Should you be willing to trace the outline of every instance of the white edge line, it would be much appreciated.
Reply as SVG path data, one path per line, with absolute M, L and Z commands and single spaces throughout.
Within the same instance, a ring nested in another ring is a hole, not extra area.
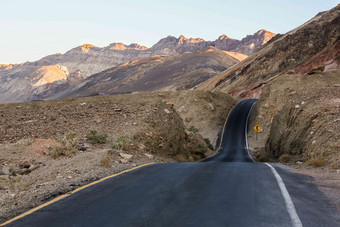
M 286 208 L 291 219 L 293 227 L 303 227 L 302 223 L 297 213 L 294 205 L 287 189 L 282 179 L 274 167 L 268 163 L 263 163 L 265 164 L 270 168 L 275 177 L 285 202 Z M 245 130 L 246 146 L 248 153 L 249 156 L 254 163 L 255 161 L 249 151 L 248 136 L 248 122 L 250 114 L 256 102 L 254 102 L 249 112 L 247 117 Z
M 296 211 L 295 207 L 284 183 L 282 179 L 274 167 L 268 163 L 263 163 L 265 164 L 270 168 L 275 177 L 282 194 L 285 202 L 286 208 L 288 212 L 292 222 L 293 227 L 301 227 L 303 226 L 299 217 Z
M 250 153 L 249 149 L 248 138 L 248 122 L 250 114 L 254 106 L 257 102 L 257 101 L 253 103 L 249 112 L 248 113 L 247 119 L 246 120 L 245 135 L 246 143 L 246 147 L 248 154 L 249 157 L 251 158 L 252 162 L 256 162 Z

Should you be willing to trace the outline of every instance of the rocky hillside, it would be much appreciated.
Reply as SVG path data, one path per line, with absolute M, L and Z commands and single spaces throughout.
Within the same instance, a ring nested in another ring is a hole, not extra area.
M 57 196 L 68 192 L 98 179 L 137 165 L 152 162 L 194 161 L 199 160 L 213 153 L 211 144 L 199 134 L 213 141 L 224 122 L 227 114 L 236 101 L 221 92 L 184 91 L 180 92 L 164 92 L 78 98 L 73 98 L 49 101 L 12 104 L 0 104 L 0 199 L 0 223 Z M 96 134 L 90 131 L 96 129 Z
M 245 58 L 245 55 L 220 50 L 213 47 L 209 47 L 195 52 L 178 55 L 164 56 L 155 56 L 141 59 L 126 63 L 99 73 L 87 78 L 77 85 L 55 96 L 49 97 L 53 99 L 62 97 L 79 96 L 88 96 L 102 94 L 106 94 L 129 93 L 139 91 L 182 90 L 189 89 L 202 82 L 238 63 L 240 59 Z
M 209 46 L 214 46 L 221 50 L 230 51 L 237 51 L 248 55 L 275 35 L 275 34 L 262 30 L 252 35 L 248 36 L 240 41 L 228 37 L 224 35 L 214 41 L 206 41 L 200 38 L 194 39 L 192 38 L 188 39 L 183 36 L 176 38 L 170 36 L 160 41 L 150 48 L 136 44 L 125 45 L 121 43 L 113 43 L 106 47 L 101 48 L 93 45 L 87 44 L 72 49 L 64 54 L 56 54 L 48 56 L 34 62 L 28 62 L 18 65 L 0 65 L 0 103 L 24 101 L 45 98 L 50 96 L 74 85 L 75 80 L 80 80 L 107 69 L 138 59 L 146 58 L 159 55 L 176 55 L 200 50 Z M 39 86 L 34 82 L 38 71 L 41 77 L 48 78 L 54 77 L 52 80 L 49 79 Z M 55 67 L 62 67 L 64 72 L 69 72 L 62 75 L 56 76 Z M 49 84 L 48 80 L 54 82 Z
M 78 81 L 82 79 L 83 77 L 79 71 L 77 71 L 70 73 L 67 67 L 59 65 L 48 65 L 40 67 L 33 71 L 27 74 L 25 74 L 26 71 L 22 72 L 18 72 L 13 75 L 9 75 L 0 77 L 0 103 L 6 103 L 16 101 L 24 101 L 41 99 L 42 97 L 46 97 L 52 94 L 54 94 L 69 87 L 74 85 Z M 23 78 L 24 75 L 28 75 L 26 76 Z
M 263 86 L 276 77 L 282 76 L 285 73 L 300 73 L 300 74 L 338 70 L 340 69 L 340 4 L 338 6 L 328 11 L 319 14 L 301 26 L 283 35 L 277 35 L 267 43 L 260 48 L 244 61 L 211 79 L 199 85 L 198 89 L 223 91 L 235 96 L 254 98 L 260 97 Z
M 258 123 L 262 129 L 258 136 L 255 147 L 263 147 L 262 155 L 267 155 L 273 159 L 278 159 L 284 154 L 293 156 L 294 160 L 307 161 L 310 159 L 316 159 L 325 160 L 324 164 L 328 164 L 335 169 L 340 169 L 340 120 L 339 116 L 340 110 L 340 71 L 318 73 L 310 75 L 292 74 L 286 74 L 270 82 L 264 87 L 263 92 L 257 106 L 257 112 L 254 116 L 251 127 Z

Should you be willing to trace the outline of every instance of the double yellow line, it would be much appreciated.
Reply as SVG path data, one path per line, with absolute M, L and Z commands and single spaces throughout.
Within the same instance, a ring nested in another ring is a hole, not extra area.
M 131 171 L 139 168 L 153 164 L 155 164 L 155 162 L 151 162 L 153 163 L 148 163 L 122 171 L 118 173 L 114 174 L 110 176 L 105 177 L 99 180 L 95 181 L 91 183 L 78 188 L 72 191 L 58 197 L 52 200 L 41 205 L 26 212 L 7 221 L 1 224 L 0 225 L 0 226 L 4 226 L 8 224 L 21 218 L 33 213 L 34 212 L 47 206 L 63 199 L 82 190 L 91 186 L 99 183 L 106 180 L 117 176 Z

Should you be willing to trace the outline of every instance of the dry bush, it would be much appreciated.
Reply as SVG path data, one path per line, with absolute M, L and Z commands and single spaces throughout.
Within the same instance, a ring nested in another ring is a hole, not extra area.
M 184 153 L 180 153 L 176 155 L 175 158 L 178 162 L 188 162 L 189 159 L 188 159 L 187 155 L 183 154 Z
M 330 168 L 335 169 L 340 169 L 340 160 L 336 160 L 338 161 L 335 161 L 330 164 Z
M 214 151 L 214 147 L 211 142 L 209 138 L 204 138 L 204 139 L 208 146 L 210 150 Z
M 199 131 L 195 126 L 190 126 L 187 130 L 191 132 L 196 133 Z
M 279 162 L 286 163 L 287 163 L 291 161 L 292 160 L 292 156 L 288 154 L 284 154 L 282 155 L 281 155 L 279 159 L 281 161 Z
M 103 133 L 99 133 L 95 130 L 91 130 L 89 134 L 86 135 L 86 138 L 91 142 L 94 144 L 104 144 L 106 143 L 107 135 L 108 134 Z
M 112 167 L 111 158 L 108 156 L 105 157 L 100 160 L 101 166 L 108 168 L 111 168 Z
M 62 137 L 58 139 L 57 143 L 50 147 L 48 154 L 50 156 L 55 159 L 62 156 L 66 156 L 69 157 L 75 154 L 77 151 L 76 147 L 78 142 L 78 139 L 75 132 L 69 132 L 65 134 Z
M 312 166 L 315 167 L 321 167 L 325 165 L 326 163 L 326 161 L 324 159 L 312 158 L 308 160 L 307 159 L 307 164 Z
M 114 148 L 118 150 L 122 150 L 124 149 L 126 150 L 131 142 L 131 140 L 129 136 L 127 135 L 118 135 L 113 145 L 113 149 Z
M 258 161 L 263 162 L 269 162 L 270 160 L 267 156 L 261 155 L 260 155 L 257 157 Z

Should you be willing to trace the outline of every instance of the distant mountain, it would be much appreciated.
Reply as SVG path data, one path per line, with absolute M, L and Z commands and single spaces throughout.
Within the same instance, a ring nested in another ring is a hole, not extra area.
M 64 54 L 56 54 L 47 56 L 35 62 L 28 62 L 17 65 L 0 65 L 0 103 L 9 102 L 25 101 L 35 99 L 46 96 L 41 94 L 51 94 L 56 88 L 55 84 L 58 84 L 58 91 L 74 84 L 77 79 L 79 81 L 92 75 L 121 64 L 135 60 L 158 55 L 176 55 L 186 53 L 194 52 L 210 46 L 216 47 L 221 50 L 232 51 L 236 50 L 241 53 L 251 54 L 254 50 L 267 42 L 274 34 L 264 30 L 260 30 L 254 34 L 246 37 L 240 41 L 223 35 L 214 41 L 206 41 L 200 38 L 192 38 L 188 39 L 183 36 L 177 38 L 170 36 L 161 40 L 150 48 L 136 44 L 126 45 L 122 43 L 113 43 L 106 47 L 101 48 L 93 45 L 87 44 L 71 49 Z M 37 85 L 37 72 L 42 79 Z
M 0 64 L 0 71 L 5 70 L 11 69 L 13 66 L 13 64 Z
M 219 38 L 214 41 L 206 41 L 200 38 L 191 38 L 189 39 L 181 35 L 178 39 L 172 36 L 162 39 L 149 49 L 152 51 L 162 51 L 161 53 L 166 55 L 178 53 L 192 52 L 206 47 L 211 46 L 215 47 L 221 50 L 236 52 L 248 55 L 251 55 L 256 49 L 264 44 L 277 34 L 275 34 L 265 30 L 260 30 L 252 35 L 247 36 L 241 40 L 233 39 L 225 35 L 221 35 Z
M 90 76 L 77 85 L 66 90 L 55 96 L 49 97 L 53 99 L 64 97 L 87 96 L 102 94 L 112 94 L 141 91 L 172 90 L 182 90 L 189 89 L 236 64 L 247 56 L 231 52 L 223 51 L 213 47 L 208 47 L 191 53 L 186 53 L 179 55 L 173 55 L 169 56 L 161 55 L 140 59 L 117 66 L 106 70 L 100 73 Z
M 197 86 L 198 89 L 207 90 L 216 90 L 228 93 L 234 96 L 257 98 L 261 95 L 262 88 L 267 83 L 275 78 L 287 73 L 311 74 L 317 72 L 340 70 L 340 4 L 338 6 L 328 11 L 320 13 L 306 23 L 291 31 L 283 35 L 278 35 L 259 48 L 249 57 L 240 63 Z

